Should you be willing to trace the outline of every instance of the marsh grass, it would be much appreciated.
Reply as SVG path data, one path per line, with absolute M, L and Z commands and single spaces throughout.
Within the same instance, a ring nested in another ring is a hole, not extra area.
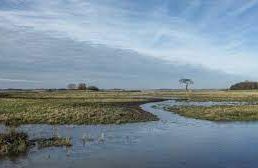
M 30 140 L 29 139 L 27 134 L 22 132 L 17 132 L 13 130 L 9 132 L 0 134 L 0 158 L 8 156 L 9 157 L 16 157 L 20 155 L 21 154 L 25 154 L 30 148 L 31 147 L 37 145 L 39 149 L 43 148 L 54 147 L 68 147 L 72 146 L 71 138 L 68 137 L 64 138 L 59 137 L 45 138 Z
M 214 106 L 206 107 L 196 106 L 182 107 L 184 106 L 178 107 L 167 107 L 167 110 L 171 111 L 183 116 L 192 118 L 208 120 L 213 121 L 253 121 L 258 120 L 258 105 L 240 105 L 234 106 L 224 105 L 222 106 Z
M 53 138 L 39 139 L 35 142 L 37 143 L 39 148 L 57 147 L 68 147 L 72 146 L 72 143 L 70 138 L 68 137 L 64 138 L 58 137 L 51 137 Z
M 47 124 L 107 124 L 114 123 L 118 124 L 122 123 L 157 120 L 157 117 L 151 114 L 152 113 L 145 112 L 138 107 L 141 103 L 132 104 L 132 102 L 89 102 L 82 99 L 28 99 L 6 98 L 0 100 L 0 122 L 4 123 L 7 125 L 32 124 L 40 124 L 38 123 Z
M 13 131 L 11 131 L 7 133 L 1 133 L 0 136 L 0 156 L 15 156 L 26 152 L 28 149 L 30 145 L 27 134 L 25 133 L 21 133 Z

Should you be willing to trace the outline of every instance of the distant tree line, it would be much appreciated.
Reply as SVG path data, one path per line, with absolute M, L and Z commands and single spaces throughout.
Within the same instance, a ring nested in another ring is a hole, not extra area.
M 71 83 L 67 85 L 67 88 L 70 90 L 88 90 L 99 91 L 99 88 L 95 86 L 87 86 L 86 83 L 81 83 L 77 84 Z
M 231 86 L 230 85 L 230 90 L 251 90 L 258 89 L 258 82 L 245 81 L 243 82 L 237 83 Z

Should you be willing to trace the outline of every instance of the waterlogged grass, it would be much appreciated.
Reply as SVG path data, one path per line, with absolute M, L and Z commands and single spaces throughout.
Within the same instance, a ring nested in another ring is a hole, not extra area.
M 36 145 L 37 143 L 38 148 L 57 147 L 64 147 L 62 146 L 68 147 L 72 146 L 71 139 L 69 138 L 56 137 L 48 138 L 42 138 L 38 139 L 30 140 L 27 134 L 22 132 L 17 132 L 13 129 L 12 129 L 6 133 L 1 133 L 0 136 L 0 158 L 3 157 L 7 157 L 5 156 L 11 157 L 18 156 L 27 152 L 30 148 L 31 147 Z
M 54 137 L 52 138 L 44 139 L 40 139 L 36 141 L 38 145 L 39 148 L 55 147 L 64 147 L 62 146 L 68 147 L 72 146 L 72 142 L 71 142 L 70 138 L 62 138 L 58 137 Z
M 29 142 L 27 134 L 23 133 L 20 133 L 13 131 L 6 133 L 1 133 L 0 136 L 0 156 L 14 156 L 18 155 L 22 153 L 26 153 L 29 147 Z
M 239 105 L 231 106 L 233 105 L 227 106 L 228 105 L 220 106 L 212 106 L 208 107 L 198 106 L 189 106 L 191 107 L 184 106 L 170 107 L 166 109 L 173 112 L 174 112 L 183 116 L 192 118 L 208 120 L 215 121 L 253 121 L 258 120 L 258 105 L 254 105 L 258 103 L 258 91 L 255 90 L 251 91 L 194 91 L 185 95 L 181 92 L 177 92 L 175 97 L 184 99 L 189 101 L 198 102 L 210 102 L 208 101 L 215 102 L 246 102 L 250 105 Z
M 225 105 L 223 106 L 214 106 L 206 107 L 196 106 L 192 106 L 182 107 L 184 106 L 176 107 L 170 107 L 166 108 L 166 110 L 171 111 L 183 116 L 197 119 L 201 119 L 213 121 L 253 121 L 258 120 L 258 105 L 241 105 L 233 106 Z

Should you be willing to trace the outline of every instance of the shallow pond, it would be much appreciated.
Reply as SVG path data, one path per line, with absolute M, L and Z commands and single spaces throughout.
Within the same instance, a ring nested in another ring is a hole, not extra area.
M 54 131 L 62 136 L 71 136 L 73 144 L 72 148 L 48 148 L 40 150 L 34 149 L 30 150 L 28 154 L 14 159 L 8 159 L 0 160 L 0 168 L 13 168 L 17 167 L 34 168 L 34 167 L 41 168 L 45 167 L 50 168 L 61 168 L 88 167 L 92 168 L 97 167 L 113 168 L 118 167 L 165 167 L 170 168 L 187 167 L 191 168 L 196 167 L 200 168 L 203 167 L 225 167 L 229 168 L 246 167 L 250 168 L 257 167 L 258 163 L 258 135 L 256 131 L 258 128 L 258 122 L 227 122 L 227 123 L 198 120 L 182 117 L 173 113 L 162 110 L 162 106 L 173 105 L 221 105 L 221 103 L 207 102 L 198 103 L 188 102 L 165 101 L 158 103 L 150 103 L 142 105 L 143 109 L 158 115 L 161 121 L 157 121 L 142 123 L 135 123 L 119 125 L 100 125 L 78 126 L 57 126 L 55 127 L 47 125 L 24 125 L 18 129 L 28 132 L 31 138 L 44 137 L 51 137 Z M 5 126 L 1 126 L 2 131 Z M 234 101 L 230 104 L 235 105 Z M 88 136 L 88 140 L 84 139 Z

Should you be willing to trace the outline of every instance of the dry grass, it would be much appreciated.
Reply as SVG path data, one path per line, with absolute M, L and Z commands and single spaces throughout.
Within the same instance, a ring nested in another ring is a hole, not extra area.
M 120 123 L 131 122 L 144 121 L 155 120 L 157 117 L 147 112 L 143 112 L 138 106 L 130 106 L 126 103 L 122 104 L 120 103 L 116 103 L 88 102 L 83 100 L 61 99 L 46 99 L 48 100 L 41 99 L 37 100 L 31 99 L 2 99 L 0 103 L 0 122 L 4 123 L 7 125 L 32 124 L 36 123 L 59 124 L 99 124 Z
M 183 91 L 173 91 L 169 90 L 167 91 L 153 91 L 131 92 L 107 91 L 96 92 L 86 91 L 58 91 L 50 92 L 42 91 L 20 92 L 16 92 L 0 93 L 0 122 L 5 123 L 8 125 L 29 124 L 37 123 L 56 124 L 99 124 L 122 123 L 158 120 L 157 117 L 147 112 L 142 111 L 138 106 L 143 103 L 150 101 L 154 98 L 160 98 L 171 99 L 175 98 L 188 99 L 192 101 L 235 101 L 258 102 L 258 91 L 214 91 L 210 90 L 202 91 L 194 91 L 187 94 Z M 238 107 L 242 110 L 245 107 Z
M 4 93 L 0 99 L 0 122 L 4 123 L 7 125 L 32 124 L 36 123 L 53 124 L 102 124 L 136 122 L 157 120 L 158 118 L 150 113 L 142 111 L 139 107 L 140 104 L 150 101 L 148 98 L 136 98 L 134 93 L 121 92 L 105 92 L 71 91 L 63 91 L 61 92 L 44 92 Z

